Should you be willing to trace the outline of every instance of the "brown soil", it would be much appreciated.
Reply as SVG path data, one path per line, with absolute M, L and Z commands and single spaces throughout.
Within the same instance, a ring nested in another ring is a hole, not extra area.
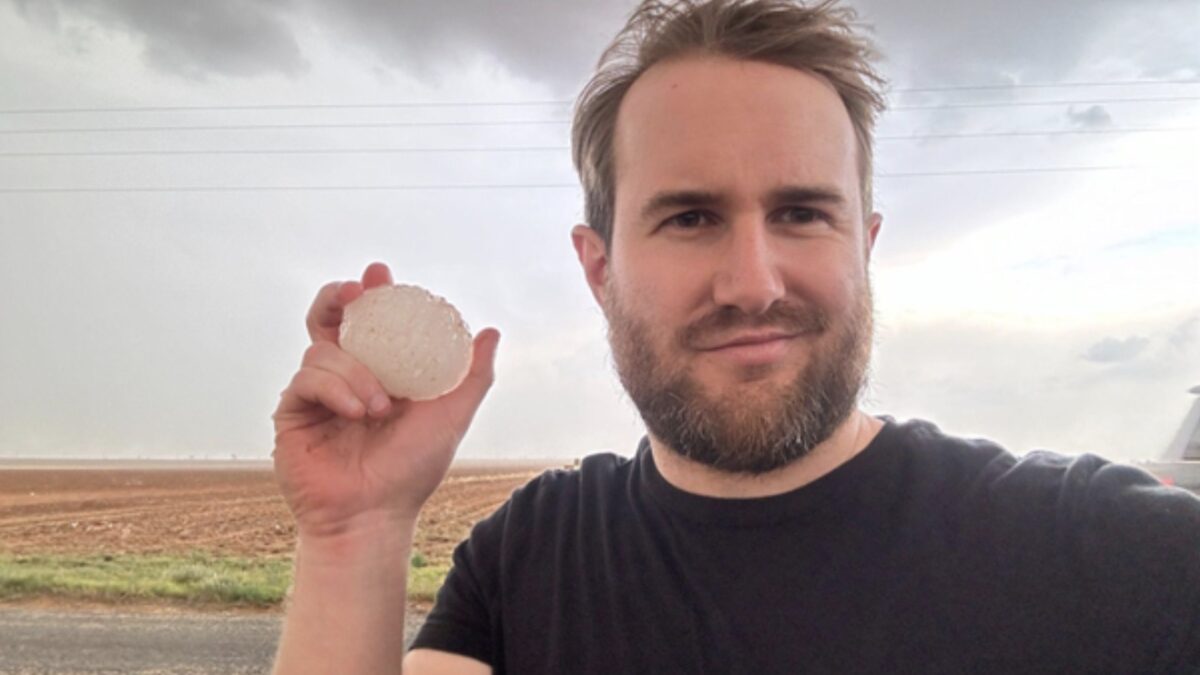
M 0 553 L 174 554 L 198 551 L 237 556 L 290 555 L 295 545 L 295 526 L 269 468 L 210 468 L 191 466 L 184 468 L 56 468 L 38 467 L 0 470 Z M 472 525 L 496 509 L 514 490 L 539 472 L 535 466 L 493 463 L 457 466 L 425 507 L 413 547 L 433 563 L 448 563 L 454 546 L 468 534 Z

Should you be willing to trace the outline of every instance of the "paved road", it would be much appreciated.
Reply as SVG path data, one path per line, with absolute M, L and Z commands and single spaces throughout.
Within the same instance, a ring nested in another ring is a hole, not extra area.
M 0 607 L 0 675 L 155 675 L 162 674 L 199 675 L 267 673 L 277 642 L 281 618 L 273 615 L 194 614 L 168 613 L 124 613 L 113 610 L 55 610 Z M 421 617 L 410 610 L 410 621 L 419 624 Z

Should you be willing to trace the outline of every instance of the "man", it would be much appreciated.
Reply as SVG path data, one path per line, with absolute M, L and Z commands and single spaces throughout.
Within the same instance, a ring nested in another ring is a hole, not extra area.
M 949 438 L 927 423 L 898 423 L 857 410 L 871 343 L 870 255 L 882 221 L 870 208 L 871 132 L 881 101 L 867 43 L 852 30 L 850 13 L 826 2 L 811 9 L 778 0 L 715 0 L 701 5 L 646 3 L 636 11 L 579 101 L 574 132 L 575 159 L 586 191 L 588 224 L 571 232 L 585 278 L 608 319 L 616 369 L 649 430 L 634 459 L 594 455 L 576 471 L 549 472 L 520 490 L 458 548 L 445 587 L 408 657 L 401 654 L 406 572 L 417 513 L 439 482 L 489 385 L 499 334 L 490 329 L 479 332 L 468 377 L 459 388 L 434 402 L 390 401 L 373 376 L 335 345 L 342 307 L 366 288 L 391 281 L 387 267 L 373 265 L 358 282 L 329 285 L 319 293 L 308 321 L 314 343 L 277 409 L 276 472 L 299 526 L 295 585 L 276 666 L 281 673 L 394 673 L 403 658 L 405 673 L 1182 672 L 1200 668 L 1200 499 L 1160 486 L 1145 474 L 1089 456 L 1071 460 L 1041 452 L 1020 460 L 992 444 Z

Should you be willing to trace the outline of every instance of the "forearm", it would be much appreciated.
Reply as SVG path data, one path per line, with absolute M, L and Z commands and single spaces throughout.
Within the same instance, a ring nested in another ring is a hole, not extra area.
M 334 540 L 307 541 L 302 536 L 297 548 L 293 588 L 286 614 L 274 671 L 278 675 L 345 673 L 400 673 L 404 651 L 404 623 L 407 577 L 415 523 L 405 522 L 378 525 Z

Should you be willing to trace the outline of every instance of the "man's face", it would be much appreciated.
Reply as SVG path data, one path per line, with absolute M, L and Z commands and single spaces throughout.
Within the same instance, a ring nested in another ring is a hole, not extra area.
M 800 457 L 829 436 L 853 409 L 864 379 L 871 341 L 871 303 L 866 266 L 879 221 L 876 215 L 866 225 L 861 211 L 854 133 L 846 111 L 832 87 L 817 76 L 776 65 L 711 57 L 694 57 L 655 65 L 634 83 L 621 107 L 616 134 L 616 200 L 612 246 L 589 259 L 579 233 L 576 240 L 593 289 L 605 309 L 617 371 L 652 434 L 682 455 L 724 471 L 755 474 L 778 468 Z

